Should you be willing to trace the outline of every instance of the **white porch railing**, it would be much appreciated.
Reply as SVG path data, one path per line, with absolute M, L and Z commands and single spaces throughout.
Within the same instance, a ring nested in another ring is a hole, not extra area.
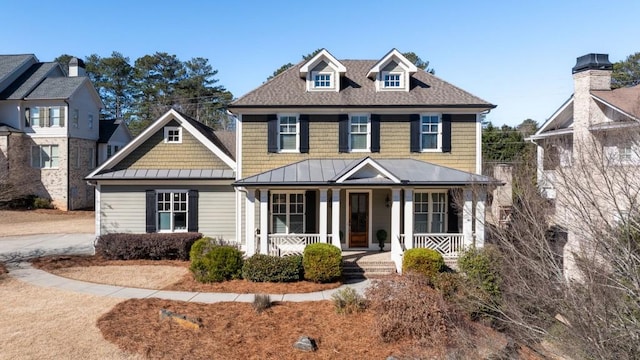
M 310 244 L 322 242 L 320 234 L 269 234 L 269 255 L 281 256 L 290 255 L 301 255 L 303 252 L 305 247 Z M 331 244 L 331 237 L 327 235 L 327 242 Z
M 426 248 L 436 250 L 445 257 L 457 257 L 465 248 L 464 234 L 446 233 L 422 233 L 420 234 L 414 234 L 413 241 L 413 248 Z

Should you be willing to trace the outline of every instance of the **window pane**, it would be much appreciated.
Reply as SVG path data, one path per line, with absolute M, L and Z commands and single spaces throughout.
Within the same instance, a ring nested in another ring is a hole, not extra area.
M 443 233 L 444 231 L 444 214 L 440 213 L 432 215 L 431 232 L 434 233 Z
M 353 134 L 351 136 L 351 148 L 354 149 L 366 149 L 367 147 L 367 135 Z
M 437 149 L 437 135 L 435 134 L 424 134 L 423 133 L 422 138 L 423 149 Z
M 32 157 L 31 162 L 33 167 L 37 168 L 41 168 L 42 166 L 40 162 L 41 154 L 41 148 L 38 146 L 32 146 Z
M 290 218 L 290 222 L 289 233 L 304 233 L 304 230 L 303 215 L 291 215 Z
M 296 148 L 296 134 L 290 135 L 281 134 L 280 137 L 280 148 L 284 150 L 295 150 Z
M 282 214 L 283 215 L 274 215 L 273 218 L 273 227 L 272 231 L 275 233 L 283 234 L 287 232 L 286 229 L 286 215 Z
M 174 230 L 186 230 L 187 228 L 187 213 L 185 212 L 177 212 L 175 213 L 174 214 Z
M 428 221 L 427 214 L 415 214 L 414 217 L 414 232 L 417 233 L 427 233 L 428 231 Z
M 170 224 L 171 218 L 171 214 L 168 212 L 161 212 L 157 215 L 159 215 L 159 220 L 158 222 L 159 230 L 171 230 L 171 226 Z

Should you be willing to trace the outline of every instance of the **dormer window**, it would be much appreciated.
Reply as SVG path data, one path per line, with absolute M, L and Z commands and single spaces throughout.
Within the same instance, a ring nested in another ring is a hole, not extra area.
M 387 72 L 383 73 L 383 84 L 384 88 L 401 88 L 403 87 L 402 80 L 402 74 L 400 73 L 394 73 Z
M 181 127 L 165 127 L 164 130 L 164 142 L 167 143 L 180 143 L 182 142 L 181 131 Z
M 332 78 L 331 73 L 314 73 L 314 87 L 317 88 L 332 88 Z

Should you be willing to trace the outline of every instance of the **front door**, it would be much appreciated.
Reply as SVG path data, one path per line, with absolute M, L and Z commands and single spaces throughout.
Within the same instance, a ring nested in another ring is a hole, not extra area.
M 369 226 L 368 221 L 369 197 L 369 193 L 349 193 L 349 247 L 368 247 L 368 232 Z

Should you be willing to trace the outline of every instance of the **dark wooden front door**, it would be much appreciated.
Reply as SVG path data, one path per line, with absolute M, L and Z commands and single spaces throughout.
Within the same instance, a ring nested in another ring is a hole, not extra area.
M 349 193 L 349 247 L 368 247 L 368 232 L 369 226 L 368 221 L 369 197 L 369 193 Z

